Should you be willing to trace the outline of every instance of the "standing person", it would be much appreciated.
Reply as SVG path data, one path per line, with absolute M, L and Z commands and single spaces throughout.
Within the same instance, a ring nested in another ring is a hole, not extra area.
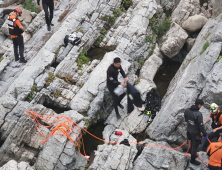
M 203 118 L 202 113 L 198 110 L 203 106 L 204 102 L 200 99 L 196 99 L 195 104 L 196 105 L 192 105 L 191 108 L 186 109 L 184 114 L 185 120 L 187 123 L 187 136 L 190 141 L 191 139 L 191 158 L 190 163 L 194 164 L 195 165 L 200 165 L 200 162 L 196 160 L 195 161 L 198 146 L 201 144 L 201 133 L 205 136 L 207 136 L 207 134 L 204 128 L 203 123 Z
M 20 9 L 21 8 L 16 8 L 12 11 L 14 12 L 10 15 L 9 14 L 8 21 L 9 33 L 13 41 L 14 52 L 15 60 L 16 61 L 18 61 L 20 59 L 19 63 L 24 63 L 28 62 L 24 59 L 24 42 L 22 33 L 26 30 L 25 29 L 21 24 L 20 20 L 16 17 L 21 16 L 22 12 Z M 19 48 L 19 54 L 18 51 L 18 46 Z M 20 58 L 19 56 L 20 54 Z
M 119 85 L 124 86 L 122 87 L 126 86 L 126 84 L 118 81 L 118 77 L 119 71 L 124 78 L 127 83 L 128 79 L 126 76 L 126 75 L 121 66 L 121 59 L 119 57 L 115 57 L 113 61 L 113 64 L 110 65 L 107 71 L 107 86 L 112 96 L 114 101 L 113 105 L 118 119 L 121 118 L 118 111 L 118 106 L 123 109 L 124 108 L 120 103 L 123 98 L 125 95 L 125 93 L 121 94 L 123 95 L 118 96 L 114 93 L 114 89 Z
M 212 129 L 213 129 L 211 133 L 209 134 L 208 135 L 209 140 L 211 140 L 216 137 L 218 139 L 219 137 L 219 133 L 222 133 L 222 114 L 220 110 L 218 109 L 218 105 L 216 103 L 212 103 L 210 106 L 210 111 L 211 109 L 210 117 L 203 123 L 206 124 L 211 120 L 209 119 L 212 119 L 212 123 L 211 125 Z M 206 149 L 209 144 L 208 140 L 205 140 L 203 146 L 203 151 L 206 151 Z
M 52 24 L 53 14 L 54 8 L 54 4 L 57 5 L 58 1 L 56 0 L 53 2 L 53 0 L 42 0 L 42 4 L 45 14 L 45 18 L 47 26 L 47 30 L 50 31 L 51 31 L 51 26 L 55 26 Z M 39 11 L 40 9 L 41 11 L 40 0 L 37 0 L 38 7 Z M 48 11 L 49 8 L 49 12 Z M 48 13 L 50 12 L 50 14 Z
M 222 166 L 222 133 L 219 134 L 218 142 L 212 142 L 209 146 L 207 150 L 207 155 L 209 155 L 210 156 L 208 164 L 208 168 L 211 170 L 221 170 Z

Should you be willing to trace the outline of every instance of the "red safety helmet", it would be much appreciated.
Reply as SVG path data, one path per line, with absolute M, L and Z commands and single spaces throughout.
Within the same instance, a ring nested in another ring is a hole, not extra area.
M 18 13 L 19 15 L 20 17 L 22 13 L 22 12 L 20 8 L 15 8 L 13 11 Z

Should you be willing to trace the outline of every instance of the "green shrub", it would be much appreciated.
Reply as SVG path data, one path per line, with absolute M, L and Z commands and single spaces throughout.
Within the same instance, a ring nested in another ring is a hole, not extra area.
M 135 85 L 137 85 L 140 81 L 141 78 L 139 77 L 137 81 L 136 80 Z
M 139 68 L 141 69 L 145 61 L 144 60 L 144 59 L 139 58 L 138 60 Z
M 207 39 L 211 34 L 212 33 L 209 33 L 203 38 Z
M 167 19 L 165 20 L 161 23 L 158 25 L 154 25 L 153 28 L 153 32 L 159 37 L 163 36 L 169 29 L 171 24 L 171 20 Z
M 4 58 L 5 57 L 0 57 L 0 63 Z
M 121 10 L 119 9 L 115 9 L 113 12 L 113 13 L 115 17 L 119 17 Z
M 36 4 L 29 0 L 25 0 L 25 2 L 23 4 L 23 8 L 24 8 L 32 12 L 40 13 L 38 12 L 40 12 L 38 8 L 37 9 Z
M 45 79 L 46 84 L 45 85 L 46 87 L 50 85 L 49 84 L 53 81 L 55 77 L 53 73 L 51 72 L 49 72 L 49 77 Z
M 79 32 L 84 33 L 84 31 L 80 28 L 81 29 L 77 29 L 76 32 L 78 33 Z
M 54 97 L 58 98 L 58 97 L 62 96 L 61 93 L 62 92 L 56 91 L 58 92 L 54 92 Z
M 78 68 L 81 69 L 83 64 L 88 64 L 88 63 L 90 59 L 86 57 L 87 53 L 87 51 L 85 49 L 84 47 L 77 60 L 77 62 Z
M 84 119 L 85 124 L 86 128 L 87 130 L 90 124 L 88 119 Z
M 133 5 L 133 4 L 132 0 L 122 0 L 121 5 L 121 9 L 125 11 L 129 9 L 128 8 L 132 5 Z
M 209 42 L 207 42 L 203 45 L 202 52 L 201 50 L 200 55 L 204 53 L 204 52 L 209 46 L 210 45 Z
M 96 39 L 95 45 L 99 45 L 102 41 L 104 37 L 107 32 L 107 31 L 104 27 L 101 32 L 101 34 L 97 40 Z
M 34 94 L 37 90 L 37 88 L 36 84 L 34 84 L 31 90 L 31 91 L 28 96 L 27 99 L 28 102 L 31 102 L 34 96 Z M 16 88 L 16 90 L 17 90 L 17 89 Z
M 14 91 L 14 96 L 17 100 L 18 95 L 17 88 L 15 88 Z
M 62 45 L 61 44 L 55 52 L 55 57 L 56 59 L 61 48 L 62 47 L 64 46 Z
M 217 60 L 218 63 L 222 58 L 222 56 L 220 56 Z
M 151 37 L 147 35 L 146 38 L 147 43 L 148 42 L 152 42 L 153 41 L 153 37 Z

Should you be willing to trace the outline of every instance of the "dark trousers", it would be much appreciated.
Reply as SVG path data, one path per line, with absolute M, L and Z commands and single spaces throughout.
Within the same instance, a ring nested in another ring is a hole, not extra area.
M 222 133 L 222 130 L 218 130 L 214 133 L 215 132 L 212 132 L 208 134 L 208 138 L 210 141 L 214 138 L 218 138 L 217 139 L 219 138 L 219 133 Z M 209 144 L 208 140 L 206 138 L 203 145 L 203 148 L 204 152 L 207 148 Z
M 19 36 L 16 38 L 12 38 L 13 42 L 14 50 L 14 54 L 16 62 L 18 59 L 19 61 L 19 55 L 20 57 L 20 61 L 23 61 L 24 59 L 24 45 L 23 36 Z M 18 46 L 19 48 L 19 54 L 18 51 Z
M 54 5 L 54 1 L 53 0 L 49 0 L 49 2 L 47 2 L 43 1 L 42 4 L 45 14 L 46 23 L 49 27 L 50 25 L 53 17 Z M 49 12 L 48 11 L 49 8 Z M 50 12 L 50 14 L 48 13 Z
M 191 160 L 195 160 L 198 146 L 201 144 L 201 140 L 197 139 L 197 135 L 192 135 L 190 136 L 191 138 Z
M 114 93 L 114 89 L 109 87 L 108 88 L 109 90 L 111 95 L 112 95 L 113 100 L 113 104 L 117 117 L 121 116 L 119 115 L 118 106 L 119 106 L 121 101 L 124 97 L 126 94 L 126 93 L 121 94 L 123 95 L 118 96 Z
M 221 167 L 218 167 L 212 166 L 209 164 L 208 163 L 208 168 L 211 170 L 221 170 Z

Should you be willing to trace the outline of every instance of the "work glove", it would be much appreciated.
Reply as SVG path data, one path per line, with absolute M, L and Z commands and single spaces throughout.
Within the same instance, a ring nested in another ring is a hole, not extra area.
M 208 136 L 203 137 L 206 139 L 208 139 Z

